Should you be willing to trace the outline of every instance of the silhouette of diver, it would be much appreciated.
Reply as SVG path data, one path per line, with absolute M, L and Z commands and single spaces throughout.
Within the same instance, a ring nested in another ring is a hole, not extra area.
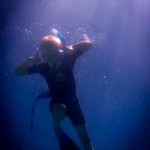
M 29 75 L 37 73 L 44 77 L 47 83 L 50 93 L 43 93 L 37 96 L 37 98 L 34 103 L 32 109 L 32 116 L 34 109 L 34 105 L 37 99 L 46 98 L 52 97 L 49 104 L 52 115 L 53 123 L 54 128 L 58 141 L 61 150 L 79 150 L 78 146 L 71 140 L 61 128 L 61 123 L 65 116 L 67 116 L 75 127 L 84 150 L 94 150 L 87 132 L 86 123 L 85 119 L 82 112 L 76 93 L 76 86 L 74 77 L 73 72 L 74 65 L 78 57 L 88 50 L 93 44 L 90 39 L 86 39 L 75 44 L 68 46 L 64 45 L 62 41 L 62 37 L 58 37 L 50 35 L 46 35 L 48 36 L 43 37 L 41 41 L 39 50 L 44 60 L 45 61 L 41 63 L 40 59 L 39 59 L 38 55 L 33 56 L 28 58 L 24 61 L 16 68 L 15 73 L 18 77 L 19 76 Z M 31 122 L 31 132 L 33 128 L 33 122 Z M 32 118 L 31 116 L 31 121 L 33 121 Z

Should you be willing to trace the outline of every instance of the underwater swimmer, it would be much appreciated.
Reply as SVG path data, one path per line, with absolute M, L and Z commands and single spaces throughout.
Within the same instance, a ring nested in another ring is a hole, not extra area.
M 16 68 L 15 73 L 18 76 L 30 75 L 33 74 L 38 73 L 44 77 L 47 83 L 50 93 L 51 98 L 50 105 L 50 110 L 52 115 L 54 130 L 58 139 L 59 144 L 61 150 L 65 150 L 69 149 L 72 150 L 79 149 L 73 142 L 64 132 L 61 128 L 61 123 L 65 116 L 66 116 L 70 119 L 76 130 L 84 150 L 94 150 L 87 132 L 86 126 L 86 122 L 80 107 L 76 93 L 76 86 L 74 77 L 73 72 L 73 68 L 76 61 L 78 57 L 91 48 L 92 44 L 93 44 L 91 40 L 87 39 L 77 43 L 69 46 L 65 46 L 62 42 L 60 38 L 50 35 L 46 35 L 48 36 L 43 37 L 40 43 L 39 49 L 45 61 L 41 63 L 38 55 L 33 56 L 28 58 L 24 61 Z M 70 143 L 72 143 L 73 147 Z

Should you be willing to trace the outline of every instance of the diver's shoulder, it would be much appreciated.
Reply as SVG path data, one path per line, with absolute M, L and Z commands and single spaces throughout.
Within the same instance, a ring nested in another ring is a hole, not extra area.
M 66 46 L 65 49 L 65 53 L 68 55 L 72 55 L 74 52 L 73 46 L 71 44 L 70 46 Z

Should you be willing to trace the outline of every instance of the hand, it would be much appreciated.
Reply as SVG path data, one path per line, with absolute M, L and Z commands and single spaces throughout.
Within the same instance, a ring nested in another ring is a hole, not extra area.
M 92 44 L 94 41 L 95 40 L 91 40 L 88 36 L 89 35 L 83 34 L 84 40 L 87 44 L 88 43 Z
M 37 55 L 30 57 L 26 60 L 33 64 L 36 64 L 40 62 L 40 57 L 39 59 L 38 55 Z

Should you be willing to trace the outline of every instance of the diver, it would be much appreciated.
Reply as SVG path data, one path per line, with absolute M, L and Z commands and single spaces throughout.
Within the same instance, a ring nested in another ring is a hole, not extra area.
M 84 117 L 77 97 L 76 90 L 76 86 L 73 71 L 74 66 L 76 61 L 78 57 L 90 49 L 93 43 L 90 39 L 86 39 L 75 44 L 67 46 L 63 43 L 62 39 L 58 36 L 52 35 L 47 35 L 42 38 L 39 45 L 39 51 L 41 54 L 44 61 L 45 62 L 41 62 L 39 55 L 32 56 L 23 61 L 15 70 L 15 75 L 19 76 L 30 75 L 37 73 L 44 77 L 48 86 L 49 90 L 48 97 L 52 97 L 49 104 L 50 111 L 52 114 L 53 125 L 59 145 L 61 150 L 79 150 L 79 148 L 68 136 L 62 129 L 61 123 L 66 115 L 69 118 L 76 130 L 78 134 L 79 138 L 84 150 L 94 150 L 91 142 L 87 132 L 86 122 Z M 43 95 L 41 95 L 37 98 L 41 99 Z

